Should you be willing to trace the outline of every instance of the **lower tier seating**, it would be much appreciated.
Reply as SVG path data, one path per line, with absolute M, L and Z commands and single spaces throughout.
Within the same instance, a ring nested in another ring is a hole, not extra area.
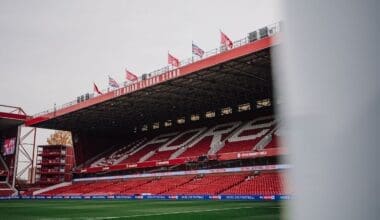
M 205 194 L 210 195 L 216 195 L 232 186 L 237 184 L 245 179 L 246 174 L 236 174 L 232 175 L 215 175 L 203 176 L 195 178 L 191 181 L 174 189 L 170 191 L 166 192 L 166 194 L 171 195 L 201 195 Z
M 267 195 L 284 194 L 284 181 L 283 174 L 276 172 L 252 175 L 252 173 L 215 174 L 201 175 L 196 176 L 192 175 L 148 178 L 141 178 L 120 180 L 89 182 L 83 182 L 75 183 L 71 185 L 59 188 L 44 193 L 41 195 L 118 195 L 203 195 Z
M 265 173 L 260 175 L 254 176 L 248 176 L 244 181 L 237 185 L 223 192 L 222 194 L 229 195 L 245 195 L 249 194 L 254 195 L 274 195 L 283 194 L 284 182 L 284 178 L 282 174 L 276 173 Z

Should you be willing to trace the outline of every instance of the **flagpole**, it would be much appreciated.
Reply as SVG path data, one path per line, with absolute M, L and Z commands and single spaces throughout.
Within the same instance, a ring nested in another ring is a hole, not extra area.
M 170 54 L 168 49 L 167 56 L 168 70 L 169 72 L 171 69 L 171 64 L 169 64 L 168 60 L 169 62 L 169 56 Z
M 194 61 L 194 57 L 193 54 L 194 56 L 193 51 L 193 47 L 194 43 L 192 39 L 192 64 Z

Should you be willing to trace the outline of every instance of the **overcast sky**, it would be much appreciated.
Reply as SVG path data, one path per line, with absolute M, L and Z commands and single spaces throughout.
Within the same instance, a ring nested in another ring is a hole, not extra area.
M 108 82 L 107 76 L 110 75 L 120 82 L 124 81 L 124 69 L 127 68 L 138 75 L 156 70 L 167 65 L 167 51 L 182 60 L 191 57 L 191 42 L 193 41 L 206 52 L 219 46 L 220 37 L 219 28 L 233 40 L 238 40 L 247 36 L 249 32 L 281 20 L 279 0 L 216 0 L 212 1 L 200 0 L 150 0 L 111 0 L 67 0 L 63 1 L 53 0 L 0 0 L 0 104 L 20 106 L 30 115 L 52 108 L 55 104 L 60 105 L 73 100 L 79 95 L 92 91 L 93 81 L 102 89 L 106 89 Z M 51 132 L 39 128 L 37 135 L 37 145 L 46 144 L 46 139 Z M 23 134 L 29 129 L 23 129 Z M 19 160 L 24 160 L 22 155 Z
M 206 51 L 219 46 L 219 28 L 233 40 L 241 39 L 249 32 L 280 20 L 279 1 L 269 0 L 198 1 L 182 0 L 161 1 L 155 0 L 125 0 L 121 1 L 77 0 L 54 1 L 42 0 L 8 1 L 0 0 L 0 104 L 21 106 L 29 114 L 34 114 L 52 107 L 56 102 L 58 106 L 74 99 L 79 95 L 92 91 L 92 82 L 96 82 L 101 89 L 105 89 L 107 85 L 107 74 L 119 81 L 123 81 L 125 67 L 139 75 L 163 67 L 167 64 L 167 52 L 169 51 L 180 59 L 191 58 L 191 40 Z

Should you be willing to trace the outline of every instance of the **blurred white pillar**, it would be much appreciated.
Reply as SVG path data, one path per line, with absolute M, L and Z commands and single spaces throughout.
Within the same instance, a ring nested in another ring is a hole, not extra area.
M 326 0 L 311 1 L 297 0 L 287 0 L 282 3 L 285 9 L 284 32 L 284 42 L 275 58 L 277 62 L 275 68 L 276 83 L 279 89 L 276 91 L 283 103 L 280 109 L 280 115 L 284 118 L 286 135 L 285 144 L 291 148 L 290 161 L 294 166 L 289 185 L 295 192 L 287 217 L 296 220 L 323 220 L 330 219 L 339 220 L 380 219 L 380 112 L 380 6 L 380 1 Z

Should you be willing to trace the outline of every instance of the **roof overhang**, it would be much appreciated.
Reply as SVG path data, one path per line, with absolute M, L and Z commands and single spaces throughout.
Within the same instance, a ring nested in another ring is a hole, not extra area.
M 147 123 L 170 119 L 183 115 L 194 113 L 201 113 L 206 111 L 252 101 L 256 99 L 272 97 L 271 59 L 270 49 L 279 43 L 279 37 L 271 36 L 206 58 L 150 78 L 84 101 L 31 118 L 26 121 L 26 125 L 45 128 L 64 130 L 91 130 L 117 128 L 127 129 Z

